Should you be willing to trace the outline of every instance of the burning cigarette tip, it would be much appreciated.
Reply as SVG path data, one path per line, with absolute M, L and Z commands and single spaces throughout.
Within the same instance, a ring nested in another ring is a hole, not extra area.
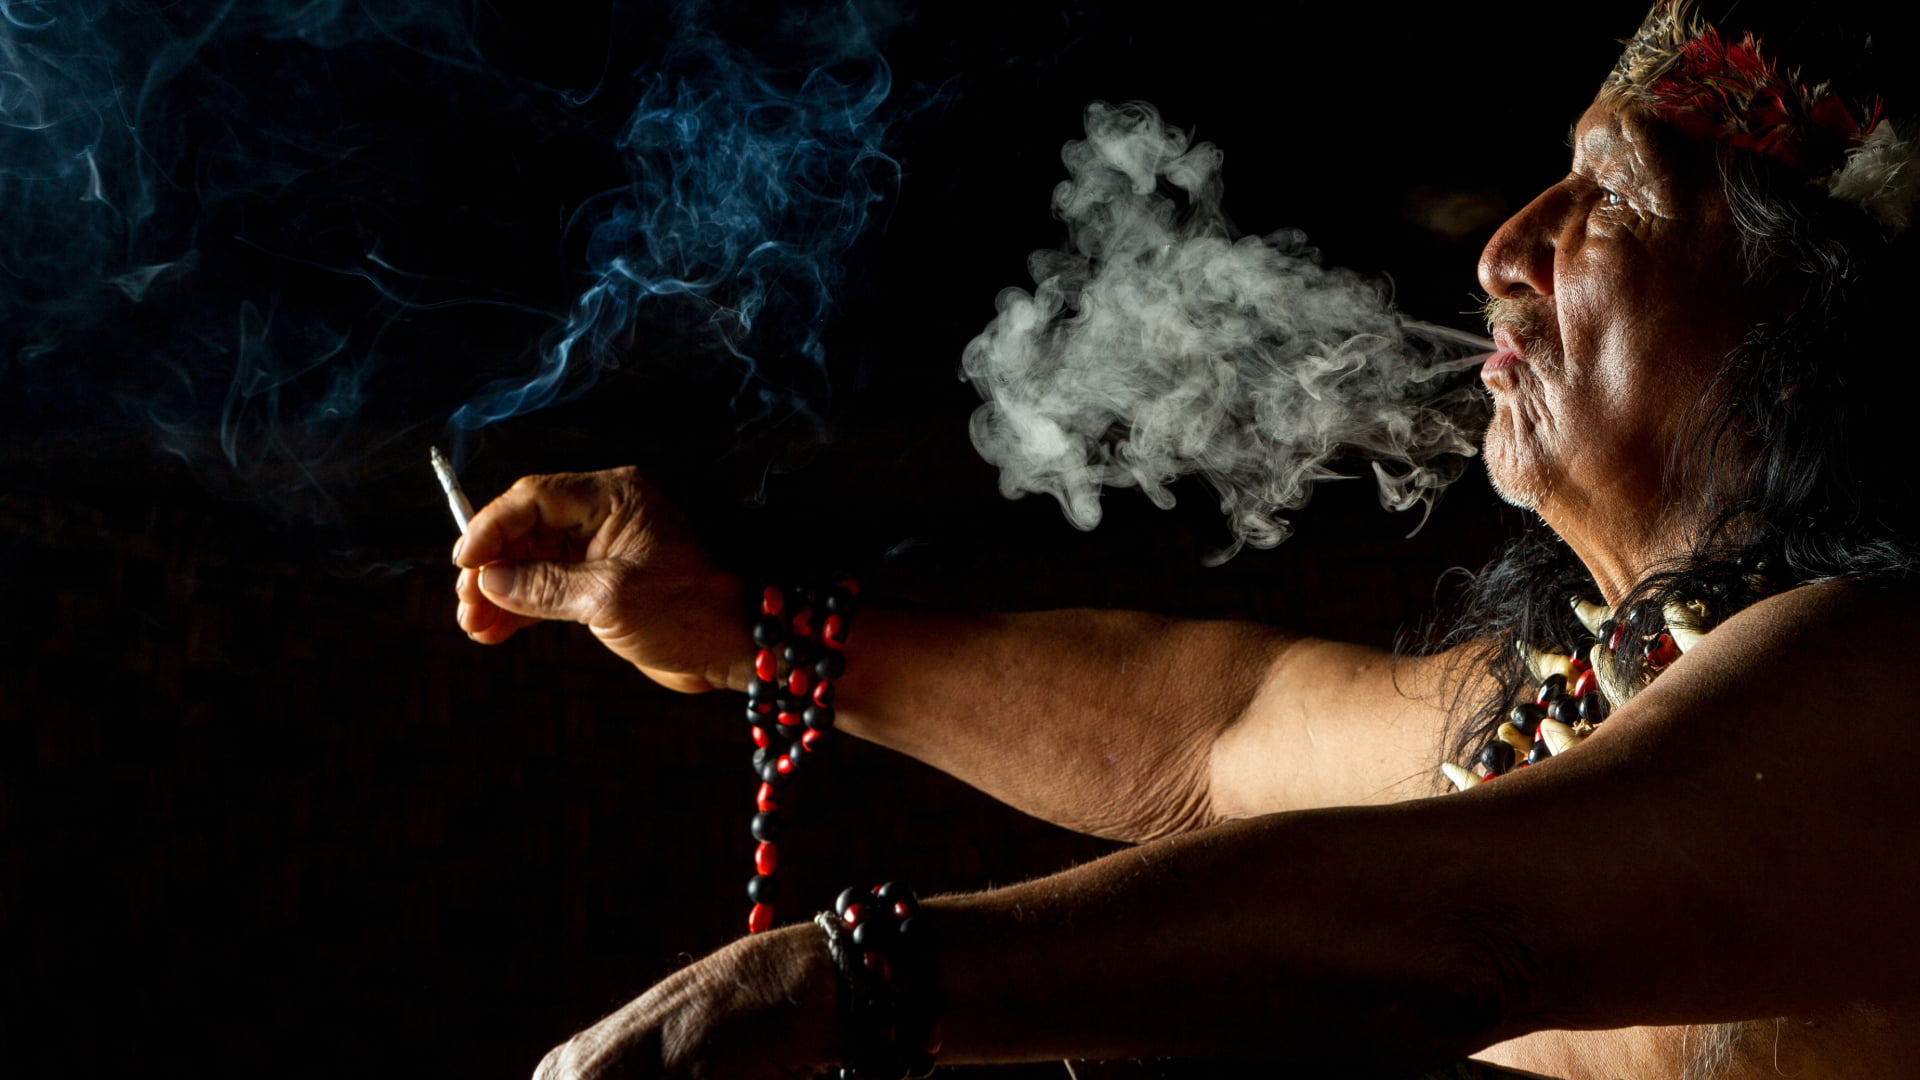
M 437 446 L 430 448 L 430 461 L 440 485 L 446 494 L 451 511 L 462 533 L 466 532 L 474 512 L 472 506 L 448 460 Z

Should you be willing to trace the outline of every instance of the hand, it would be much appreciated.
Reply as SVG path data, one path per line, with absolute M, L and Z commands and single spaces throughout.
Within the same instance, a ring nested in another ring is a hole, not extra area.
M 665 1080 L 698 1077 L 702 1080 L 766 1080 L 810 1076 L 835 1061 L 839 1024 L 836 977 L 820 931 L 810 925 L 799 925 L 744 938 L 665 979 L 642 996 L 548 1053 L 535 1071 L 535 1080 Z
M 544 618 L 585 623 L 600 641 L 661 685 L 687 693 L 729 686 L 733 666 L 749 657 L 738 578 L 717 569 L 695 543 L 683 517 L 632 467 L 593 473 L 526 477 L 476 514 L 454 554 L 460 567 L 458 624 L 476 641 L 494 645 Z

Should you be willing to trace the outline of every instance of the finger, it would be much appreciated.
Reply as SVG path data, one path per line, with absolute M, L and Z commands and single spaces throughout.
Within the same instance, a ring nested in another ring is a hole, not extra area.
M 487 565 L 477 576 L 485 600 L 507 612 L 526 617 L 567 620 L 591 625 L 609 608 L 618 590 L 619 567 L 610 560 L 574 563 L 545 561 L 497 562 Z
M 524 477 L 474 515 L 456 554 L 459 564 L 473 569 L 508 556 L 512 546 L 544 531 L 581 538 L 591 537 L 605 521 L 613 504 L 611 488 L 614 481 L 609 472 Z
M 497 613 L 490 624 L 479 630 L 468 632 L 469 638 L 479 644 L 490 645 L 500 644 L 525 627 L 544 621 L 541 619 L 519 615 L 494 608 Z
M 496 644 L 505 640 L 522 627 L 541 621 L 537 618 L 504 611 L 486 597 L 479 585 L 479 571 L 463 569 L 458 576 L 455 589 L 459 602 L 455 620 L 460 629 L 476 641 L 485 644 Z

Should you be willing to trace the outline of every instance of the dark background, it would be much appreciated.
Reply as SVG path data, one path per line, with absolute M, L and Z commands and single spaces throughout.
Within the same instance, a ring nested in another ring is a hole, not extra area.
M 9 356 L 0 420 L 0 1058 L 8 1075 L 526 1076 L 547 1048 L 744 928 L 750 750 L 732 696 L 679 697 L 651 686 L 572 627 L 541 627 L 495 649 L 473 645 L 453 625 L 452 526 L 425 463 L 452 407 L 489 375 L 521 367 L 545 322 L 489 310 L 390 320 L 386 371 L 359 412 L 324 426 L 257 419 L 251 456 L 214 453 L 216 409 L 142 412 L 194 374 L 150 363 L 174 306 L 80 321 L 54 361 Z M 1281 548 L 1203 567 L 1227 537 L 1204 489 L 1185 484 L 1171 513 L 1117 491 L 1097 532 L 1075 533 L 1049 500 L 1004 501 L 965 436 L 975 392 L 955 378 L 961 347 L 988 322 L 997 290 L 1022 284 L 1027 251 L 1060 242 L 1046 202 L 1087 100 L 1143 99 L 1227 150 L 1227 209 L 1248 233 L 1302 227 L 1334 263 L 1392 277 L 1405 311 L 1472 329 L 1473 260 L 1495 224 L 1565 169 L 1564 134 L 1638 18 L 1636 5 L 1601 5 L 1568 28 L 1433 5 L 1410 12 L 1353 4 L 924 5 L 896 25 L 886 46 L 902 100 L 918 102 L 886 144 L 905 170 L 899 191 L 863 242 L 826 344 L 856 375 L 835 398 L 822 441 L 806 423 L 742 424 L 728 401 L 734 378 L 687 343 L 642 338 L 626 366 L 576 402 L 499 425 L 464 443 L 468 490 L 482 500 L 524 473 L 640 463 L 687 505 L 716 548 L 743 567 L 778 554 L 863 567 L 871 594 L 905 603 L 1006 608 L 1095 605 L 1250 618 L 1383 645 L 1420 624 L 1446 568 L 1479 565 L 1519 524 L 1471 469 L 1412 540 L 1413 516 L 1380 512 L 1366 484 L 1328 485 Z M 823 905 L 846 882 L 895 875 L 930 893 L 981 888 L 1051 871 L 1109 849 L 1018 815 L 906 759 L 846 744 L 802 784 L 802 823 L 783 848 L 790 910 Z M 515 173 L 476 185 L 527 215 L 476 234 L 463 201 L 360 219 L 386 243 L 551 313 L 577 288 L 552 240 L 569 207 L 619 176 L 590 138 L 543 135 Z M 617 50 L 606 7 L 489 7 L 482 51 L 525 76 L 564 84 L 572 64 L 645 62 L 646 33 Z M 391 158 L 395 190 L 483 167 L 515 138 L 508 107 L 449 133 L 401 96 L 388 106 L 417 159 Z M 276 288 L 335 290 L 316 303 L 368 306 L 364 282 L 288 274 Z M 376 41 L 335 45 L 338 85 L 386 64 Z M 211 260 L 174 288 L 217 296 L 247 264 Z M 229 212 L 271 231 L 294 212 L 270 201 Z M 275 53 L 231 79 L 281 85 Z M 618 87 L 597 107 L 619 116 Z M 223 384 L 193 390 L 217 406 Z

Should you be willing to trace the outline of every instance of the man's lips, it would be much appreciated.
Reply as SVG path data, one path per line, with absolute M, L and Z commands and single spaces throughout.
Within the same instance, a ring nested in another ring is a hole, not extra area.
M 1525 362 L 1526 358 L 1523 350 L 1510 331 L 1503 326 L 1494 328 L 1493 339 L 1497 350 L 1483 362 L 1481 373 L 1483 382 L 1487 382 L 1489 376 L 1498 374 Z

